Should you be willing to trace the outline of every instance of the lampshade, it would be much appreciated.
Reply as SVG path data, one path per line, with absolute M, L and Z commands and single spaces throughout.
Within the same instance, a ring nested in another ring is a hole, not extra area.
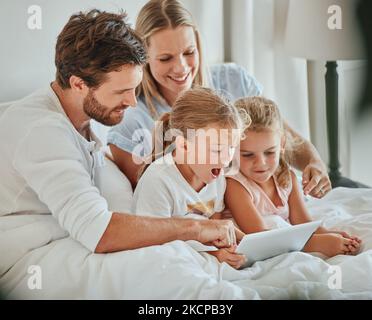
M 366 57 L 356 16 L 356 6 L 359 0 L 290 0 L 288 11 L 285 39 L 285 47 L 289 54 L 294 56 L 301 57 L 311 60 L 322 60 L 326 61 L 362 59 Z

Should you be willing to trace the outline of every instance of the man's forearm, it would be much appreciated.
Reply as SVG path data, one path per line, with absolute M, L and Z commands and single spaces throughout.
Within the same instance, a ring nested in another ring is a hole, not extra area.
M 197 221 L 191 219 L 169 218 L 144 217 L 127 214 L 113 213 L 111 220 L 96 248 L 95 253 L 106 253 L 118 251 L 134 249 L 154 245 L 158 245 L 175 240 L 197 240 L 200 232 L 200 227 Z

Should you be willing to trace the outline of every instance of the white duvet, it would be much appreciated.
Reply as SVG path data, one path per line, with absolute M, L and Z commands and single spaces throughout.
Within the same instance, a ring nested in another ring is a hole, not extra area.
M 205 253 L 198 253 L 183 241 L 175 241 L 165 245 L 109 254 L 93 254 L 65 234 L 50 215 L 0 217 L 0 292 L 6 298 L 29 299 L 361 299 L 372 299 L 372 189 L 351 189 L 337 188 L 321 200 L 312 200 L 307 202 L 314 219 L 324 219 L 326 227 L 339 228 L 361 237 L 363 241 L 362 252 L 356 256 L 338 256 L 326 261 L 317 256 L 298 252 L 289 253 L 255 264 L 250 268 L 238 271 L 225 264 L 219 264 L 215 258 Z M 38 287 L 30 285 L 35 276 L 36 267 L 38 271 Z

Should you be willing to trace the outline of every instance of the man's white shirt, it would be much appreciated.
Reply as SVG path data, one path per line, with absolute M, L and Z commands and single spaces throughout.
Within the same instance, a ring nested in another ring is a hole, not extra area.
M 56 94 L 50 87 L 40 90 L 8 107 L 0 118 L 0 216 L 12 214 L 52 214 L 63 228 L 75 239 L 92 251 L 95 249 L 111 218 L 112 212 L 109 211 L 107 202 L 101 195 L 96 185 L 95 177 L 97 168 L 105 163 L 101 149 L 101 142 L 92 134 L 91 141 L 86 140 L 74 127 L 65 113 Z

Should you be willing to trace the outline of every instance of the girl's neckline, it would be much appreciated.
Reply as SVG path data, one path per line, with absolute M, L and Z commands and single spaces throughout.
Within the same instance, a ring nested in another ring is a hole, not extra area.
M 167 157 L 173 165 L 174 169 L 177 173 L 177 175 L 179 178 L 180 182 L 184 184 L 188 189 L 192 190 L 192 192 L 199 194 L 203 192 L 206 188 L 208 185 L 209 184 L 204 184 L 204 186 L 198 191 L 188 182 L 186 178 L 182 172 L 183 171 L 179 169 L 179 165 L 176 162 L 173 156 L 173 152 L 171 152 L 164 156 Z
M 194 188 L 194 186 L 188 181 L 187 176 L 187 170 L 191 172 L 192 172 L 191 168 L 189 168 L 187 164 L 183 165 L 178 164 L 174 161 L 175 166 L 179 173 L 181 175 L 183 179 L 190 187 L 192 189 L 197 193 L 201 193 L 203 189 L 208 185 L 204 183 L 202 184 L 204 185 L 200 188 Z M 185 168 L 186 168 L 186 170 L 182 169 Z
M 274 175 L 269 179 L 272 180 L 274 185 L 276 194 L 278 197 L 281 203 L 280 205 L 275 205 L 275 204 L 272 200 L 267 194 L 264 189 L 260 184 L 255 181 L 251 179 L 248 179 L 251 181 L 258 186 L 258 187 L 260 191 L 266 198 L 276 209 L 280 209 L 286 206 L 281 196 L 281 194 L 279 191 L 279 189 L 278 184 L 276 180 L 275 175 Z

